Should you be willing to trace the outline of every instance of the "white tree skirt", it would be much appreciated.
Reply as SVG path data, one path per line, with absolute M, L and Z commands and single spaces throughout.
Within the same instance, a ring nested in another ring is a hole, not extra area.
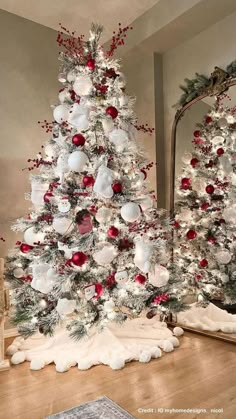
M 175 347 L 179 346 L 179 341 L 167 327 L 166 323 L 158 321 L 156 316 L 150 320 L 144 317 L 126 321 L 121 327 L 113 324 L 106 328 L 103 332 L 99 333 L 95 330 L 92 330 L 90 336 L 77 342 L 72 340 L 65 329 L 61 329 L 56 332 L 54 337 L 46 338 L 39 334 L 26 340 L 21 337 L 17 337 L 9 347 L 7 353 L 12 356 L 11 361 L 14 365 L 26 361 L 30 361 L 30 369 L 37 370 L 44 368 L 48 364 L 55 363 L 57 372 L 64 372 L 77 365 L 80 370 L 85 370 L 95 365 L 101 364 L 108 365 L 113 369 L 120 369 L 124 367 L 125 363 L 134 360 L 141 362 L 149 362 L 151 358 L 156 358 L 161 357 L 161 349 L 165 352 L 169 352 L 173 351 Z M 175 335 L 179 336 L 183 334 L 183 330 L 177 326 L 174 330 Z
M 192 327 L 196 329 L 217 332 L 215 331 L 220 331 L 226 333 L 236 333 L 236 315 L 233 315 L 224 310 L 221 309 L 211 303 L 205 308 L 196 306 L 196 303 L 192 304 L 190 309 L 184 312 L 178 313 L 177 318 L 177 323 L 187 326 Z

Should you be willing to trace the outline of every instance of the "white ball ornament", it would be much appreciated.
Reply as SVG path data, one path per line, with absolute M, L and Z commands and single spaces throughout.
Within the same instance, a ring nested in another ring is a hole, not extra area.
M 160 265 L 155 265 L 154 271 L 149 272 L 148 277 L 149 281 L 153 286 L 158 287 L 162 287 L 166 285 L 168 283 L 169 279 L 169 272 L 164 266 Z
M 214 137 L 211 139 L 211 141 L 214 145 L 218 145 L 223 144 L 224 141 L 224 137 L 218 135 Z
M 71 313 L 75 310 L 76 306 L 76 301 L 74 300 L 69 300 L 66 298 L 61 298 L 63 299 L 59 299 L 57 303 L 56 310 L 60 315 L 67 315 Z
M 77 95 L 82 96 L 84 96 L 89 95 L 93 87 L 92 81 L 91 80 L 89 76 L 83 75 L 79 75 L 81 76 L 77 76 L 75 80 L 73 85 L 73 89 Z
M 218 126 L 222 129 L 226 128 L 228 125 L 227 119 L 223 117 L 221 118 L 217 121 Z
M 93 254 L 93 258 L 96 262 L 97 264 L 102 265 L 106 265 L 111 263 L 116 256 L 117 255 L 115 247 L 113 245 L 107 244 L 108 245 L 104 245 L 104 247 L 100 250 L 96 252 Z
M 52 225 L 53 229 L 58 233 L 62 235 L 67 234 L 68 234 L 73 230 L 74 226 L 72 220 L 66 217 L 54 217 Z
M 122 129 L 116 128 L 112 130 L 109 135 L 109 139 L 115 146 L 118 151 L 122 151 L 127 145 L 129 140 L 128 133 Z
M 72 106 L 72 107 L 68 117 L 68 120 L 69 124 L 76 128 L 79 131 L 87 130 L 89 126 L 89 121 L 88 117 L 89 113 L 89 108 L 83 105 L 76 103 Z
M 14 269 L 13 274 L 15 278 L 20 278 L 24 275 L 24 271 L 23 269 L 19 267 L 19 268 Z
M 109 223 L 110 219 L 111 221 L 112 214 L 112 210 L 109 208 L 104 207 L 100 207 L 97 212 L 95 216 L 96 220 L 100 223 L 104 224 Z
M 53 116 L 55 120 L 57 123 L 61 123 L 67 121 L 69 116 L 69 111 L 70 109 L 68 105 L 64 104 L 59 104 L 61 105 L 56 106 L 53 111 Z
M 192 184 L 192 189 L 200 193 L 204 193 L 205 194 L 206 183 L 201 179 L 197 178 L 194 178 L 192 181 L 191 186 Z
M 24 234 L 24 241 L 29 245 L 33 246 L 35 243 L 39 242 L 43 243 L 44 242 L 45 234 L 42 232 L 36 232 L 34 231 L 34 227 L 31 227 L 27 229 Z
M 121 216 L 125 221 L 130 222 L 135 222 L 140 217 L 141 213 L 140 208 L 138 204 L 132 202 L 128 202 L 121 207 Z
M 107 312 L 112 312 L 114 310 L 115 306 L 115 304 L 113 300 L 109 300 L 105 302 L 103 308 L 104 306 L 104 310 Z
M 72 171 L 79 172 L 83 171 L 85 166 L 86 165 L 88 161 L 88 157 L 87 156 L 84 152 L 80 151 L 75 151 L 69 155 L 68 162 L 69 167 Z
M 227 118 L 226 117 L 228 123 L 230 124 L 234 124 L 235 122 L 235 117 L 232 115 L 228 115 Z
M 218 263 L 221 264 L 228 264 L 231 260 L 231 254 L 227 249 L 224 249 L 220 250 L 215 253 L 215 257 Z
M 182 336 L 184 334 L 184 330 L 180 327 L 175 327 L 173 330 L 174 335 L 177 337 Z

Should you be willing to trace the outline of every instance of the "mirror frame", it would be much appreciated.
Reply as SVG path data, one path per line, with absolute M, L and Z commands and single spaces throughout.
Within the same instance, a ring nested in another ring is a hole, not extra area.
M 170 217 L 174 217 L 174 204 L 175 182 L 175 173 L 176 151 L 176 136 L 178 123 L 183 116 L 185 111 L 197 102 L 207 97 L 218 96 L 222 94 L 232 86 L 236 85 L 236 71 L 228 72 L 218 67 L 215 67 L 208 80 L 205 76 L 200 75 L 196 73 L 196 77 L 202 77 L 207 85 L 202 88 L 193 90 L 189 92 L 184 88 L 185 94 L 189 93 L 194 97 L 190 100 L 185 100 L 185 95 L 182 96 L 179 103 L 181 103 L 176 112 L 175 115 L 171 133 L 171 159 L 170 168 L 169 201 L 169 209 Z M 223 341 L 236 344 L 236 339 L 224 334 L 221 332 L 215 332 L 200 330 L 178 323 L 175 319 L 176 316 L 170 315 L 167 321 L 168 325 L 172 327 L 180 326 L 186 331 L 214 338 Z M 232 69 L 232 64 L 236 64 L 235 61 L 226 68 Z M 186 80 L 187 83 L 191 80 Z

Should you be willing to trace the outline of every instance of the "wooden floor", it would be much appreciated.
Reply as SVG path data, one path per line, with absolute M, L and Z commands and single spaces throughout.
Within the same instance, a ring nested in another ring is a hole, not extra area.
M 173 352 L 165 355 L 160 359 L 154 360 L 147 364 L 142 364 L 135 362 L 128 364 L 123 370 L 115 371 L 105 366 L 98 366 L 86 371 L 79 371 L 76 367 L 65 373 L 56 373 L 53 366 L 49 366 L 40 371 L 30 371 L 28 363 L 11 367 L 10 371 L 0 373 L 0 419 L 42 419 L 47 415 L 71 408 L 87 401 L 106 395 L 132 414 L 136 418 L 142 419 L 167 418 L 180 418 L 191 419 L 195 418 L 226 419 L 236 419 L 236 345 L 219 341 L 187 332 L 181 339 L 181 347 Z M 143 409 L 157 409 L 159 408 L 173 408 L 177 409 L 186 408 L 208 409 L 208 414 L 186 413 L 145 413 Z M 223 413 L 210 413 L 210 409 L 223 409 Z

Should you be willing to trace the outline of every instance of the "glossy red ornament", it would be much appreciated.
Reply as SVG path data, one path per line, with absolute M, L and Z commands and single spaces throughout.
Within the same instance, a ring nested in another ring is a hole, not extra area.
M 190 163 L 193 168 L 197 167 L 196 166 L 199 162 L 200 161 L 196 158 L 192 158 L 194 159 L 191 159 Z
M 108 288 L 110 288 L 115 285 L 116 281 L 115 280 L 115 273 L 117 272 L 115 272 L 111 273 L 111 274 L 107 276 L 106 280 L 106 284 Z
M 207 116 L 205 120 L 206 124 L 210 124 L 212 122 L 212 118 L 209 116 Z
M 204 211 L 208 209 L 209 205 L 210 204 L 206 202 L 201 205 L 201 210 L 203 210 Z
M 46 203 L 50 203 L 50 199 L 54 196 L 52 192 L 46 192 L 44 196 L 44 202 Z
M 215 244 L 216 242 L 216 240 L 214 236 L 208 236 L 207 241 L 212 244 Z
M 85 141 L 85 137 L 82 134 L 78 133 L 79 134 L 75 134 L 72 138 L 72 143 L 77 146 L 82 146 L 84 145 L 86 140 Z
M 221 224 L 225 223 L 225 219 L 221 218 L 220 220 L 219 218 L 219 223 Z
M 194 130 L 194 137 L 200 137 L 201 133 L 201 131 L 200 130 L 196 130 L 195 132 Z
M 175 219 L 173 226 L 175 229 L 178 229 L 180 226 L 179 222 L 176 220 Z
M 201 259 L 203 260 L 200 260 L 199 264 L 202 268 L 206 268 L 208 265 L 208 261 L 205 259 Z
M 85 175 L 83 178 L 83 183 L 86 187 L 90 187 L 94 185 L 95 181 L 93 177 L 94 176 L 89 175 Z
M 22 253 L 26 253 L 32 250 L 33 248 L 33 246 L 31 246 L 25 243 L 22 243 L 20 247 L 20 249 Z
M 87 257 L 85 253 L 81 252 L 78 252 L 74 253 L 71 259 L 73 263 L 77 266 L 81 266 L 87 261 Z
M 112 190 L 113 188 L 114 193 L 121 193 L 123 189 L 123 187 L 121 183 L 119 182 L 114 183 L 112 186 Z
M 192 240 L 196 238 L 197 236 L 197 234 L 195 230 L 191 229 L 187 232 L 186 236 L 188 240 Z
M 95 60 L 93 59 L 89 59 L 86 64 L 86 67 L 90 69 L 90 70 L 94 70 L 96 65 L 95 62 Z
M 182 178 L 181 183 L 181 188 L 186 190 L 190 188 L 191 184 L 191 179 L 186 177 L 184 178 Z
M 114 119 L 118 116 L 118 111 L 115 107 L 111 106 L 109 106 L 106 110 L 106 114 L 111 116 L 113 120 Z
M 116 238 L 118 236 L 119 232 L 119 231 L 115 226 L 111 226 L 108 230 L 107 233 L 108 237 L 112 238 Z
M 214 186 L 212 185 L 207 185 L 205 189 L 208 194 L 213 194 L 214 192 Z
M 24 276 L 20 278 L 23 282 L 27 283 L 32 282 L 33 279 L 32 276 L 28 275 L 26 276 Z
M 217 151 L 217 155 L 220 156 L 224 154 L 224 149 L 222 148 L 218 148 Z
M 143 284 L 141 285 L 145 284 L 145 283 L 147 279 L 144 275 L 140 274 L 138 274 L 137 276 L 136 274 L 135 281 L 138 282 L 139 284 Z

